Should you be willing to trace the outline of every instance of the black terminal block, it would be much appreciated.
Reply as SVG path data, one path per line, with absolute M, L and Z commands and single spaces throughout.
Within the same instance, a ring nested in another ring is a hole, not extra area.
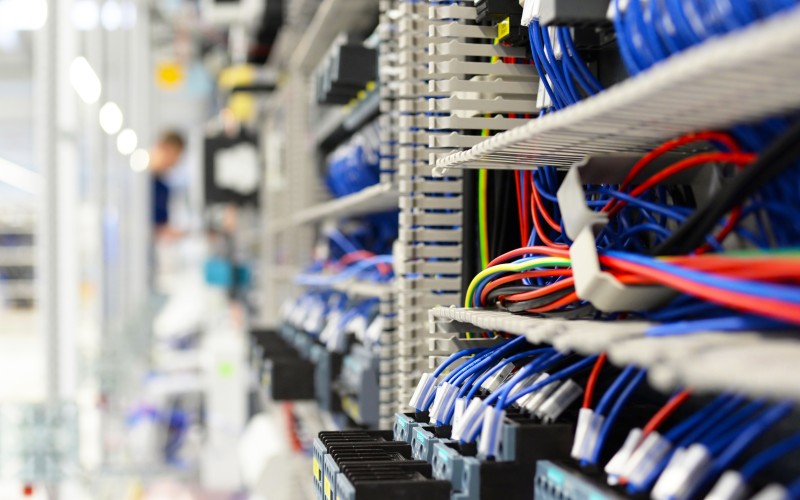
M 336 488 L 336 499 L 341 500 L 450 500 L 450 482 L 432 479 L 430 463 L 416 461 L 410 461 L 405 463 L 381 464 L 364 464 L 343 466 Z
M 296 357 L 281 357 L 279 358 L 267 359 L 264 363 L 264 370 L 262 376 L 262 382 L 271 398 L 276 401 L 314 400 L 315 396 L 314 375 L 314 364 L 307 360 Z
M 600 27 L 612 24 L 607 17 L 607 13 L 609 5 L 609 0 L 541 0 L 541 12 L 540 23 L 544 26 L 565 26 L 578 27 L 595 26 Z
M 357 97 L 360 92 L 366 89 L 369 83 L 377 81 L 378 77 L 378 57 L 375 49 L 365 47 L 359 43 L 350 42 L 345 39 L 335 43 L 316 70 L 316 92 L 318 104 L 346 104 Z
M 517 26 L 519 25 L 523 9 L 517 0 L 476 0 L 475 5 L 477 12 L 477 22 L 482 23 L 487 22 L 495 24 L 500 22 L 509 17 Z

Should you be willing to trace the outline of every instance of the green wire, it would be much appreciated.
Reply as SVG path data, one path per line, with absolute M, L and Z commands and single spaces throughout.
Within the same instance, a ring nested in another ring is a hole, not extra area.
M 480 252 L 481 268 L 486 269 L 489 264 L 488 226 L 487 222 L 488 216 L 487 204 L 488 178 L 488 171 L 484 169 L 479 171 L 479 181 L 478 185 L 479 195 L 478 208 Z

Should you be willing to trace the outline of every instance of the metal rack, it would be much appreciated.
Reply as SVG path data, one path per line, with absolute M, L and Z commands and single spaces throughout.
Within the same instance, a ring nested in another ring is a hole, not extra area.
M 547 165 L 568 166 L 587 154 L 634 152 L 646 152 L 662 141 L 683 133 L 704 129 L 728 128 L 732 125 L 751 122 L 800 108 L 800 87 L 794 84 L 800 76 L 796 58 L 800 45 L 800 33 L 796 28 L 800 18 L 800 13 L 796 10 L 708 42 L 674 57 L 597 95 L 556 113 L 550 114 L 485 140 L 467 150 L 440 157 L 436 162 L 436 172 L 442 175 L 456 169 L 470 168 L 517 169 Z
M 524 336 L 533 344 L 549 343 L 560 351 L 589 355 L 607 352 L 610 361 L 620 366 L 633 365 L 648 369 L 651 385 L 666 392 L 682 387 L 691 387 L 697 392 L 717 393 L 731 391 L 757 398 L 800 400 L 800 392 L 795 367 L 800 351 L 800 345 L 790 338 L 753 332 L 741 332 L 734 335 L 723 332 L 705 332 L 689 336 L 659 337 L 648 336 L 647 331 L 653 325 L 643 321 L 607 322 L 583 320 L 572 321 L 521 316 L 498 310 L 451 308 L 438 307 L 430 310 L 430 332 L 437 335 L 460 332 L 497 331 Z M 752 370 L 754 362 L 764 359 L 763 370 Z

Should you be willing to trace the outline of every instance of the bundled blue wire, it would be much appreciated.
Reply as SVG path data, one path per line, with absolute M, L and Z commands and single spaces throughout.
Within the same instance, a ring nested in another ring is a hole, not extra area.
M 785 402 L 773 406 L 767 410 L 754 422 L 730 437 L 724 448 L 712 463 L 710 469 L 701 481 L 697 483 L 692 493 L 696 492 L 707 486 L 724 471 L 729 468 L 738 457 L 760 437 L 772 427 L 792 412 L 794 403 Z
M 745 481 L 749 482 L 755 478 L 760 472 L 767 468 L 775 462 L 781 459 L 786 455 L 797 452 L 800 448 L 800 434 L 795 434 L 782 440 L 751 458 L 739 469 L 739 473 Z
M 617 399 L 614 405 L 608 414 L 598 435 L 597 439 L 591 460 L 592 463 L 597 463 L 601 452 L 611 428 L 622 409 L 632 396 L 634 392 L 644 380 L 646 375 L 646 371 L 642 369 L 636 373 Z

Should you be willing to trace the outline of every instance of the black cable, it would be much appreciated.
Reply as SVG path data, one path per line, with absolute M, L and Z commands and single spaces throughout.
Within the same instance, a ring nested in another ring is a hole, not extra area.
M 534 308 L 542 307 L 552 303 L 574 292 L 574 287 L 568 287 L 568 288 L 551 293 L 543 297 L 518 302 L 502 301 L 502 306 L 511 313 L 520 312 L 524 312 Z
M 732 179 L 713 196 L 700 208 L 692 213 L 690 217 L 663 242 L 652 251 L 653 255 L 677 255 L 689 253 L 704 243 L 705 239 L 724 216 L 751 196 L 769 181 L 797 163 L 797 158 L 800 154 L 800 121 L 792 126 L 766 149 L 755 162 L 745 168 L 743 172 Z
M 465 277 L 474 276 L 480 272 L 481 268 L 479 252 L 478 215 L 478 170 L 465 170 L 463 176 L 462 232 L 462 258 L 461 275 Z M 462 279 L 461 304 L 465 299 L 469 283 L 469 279 Z

